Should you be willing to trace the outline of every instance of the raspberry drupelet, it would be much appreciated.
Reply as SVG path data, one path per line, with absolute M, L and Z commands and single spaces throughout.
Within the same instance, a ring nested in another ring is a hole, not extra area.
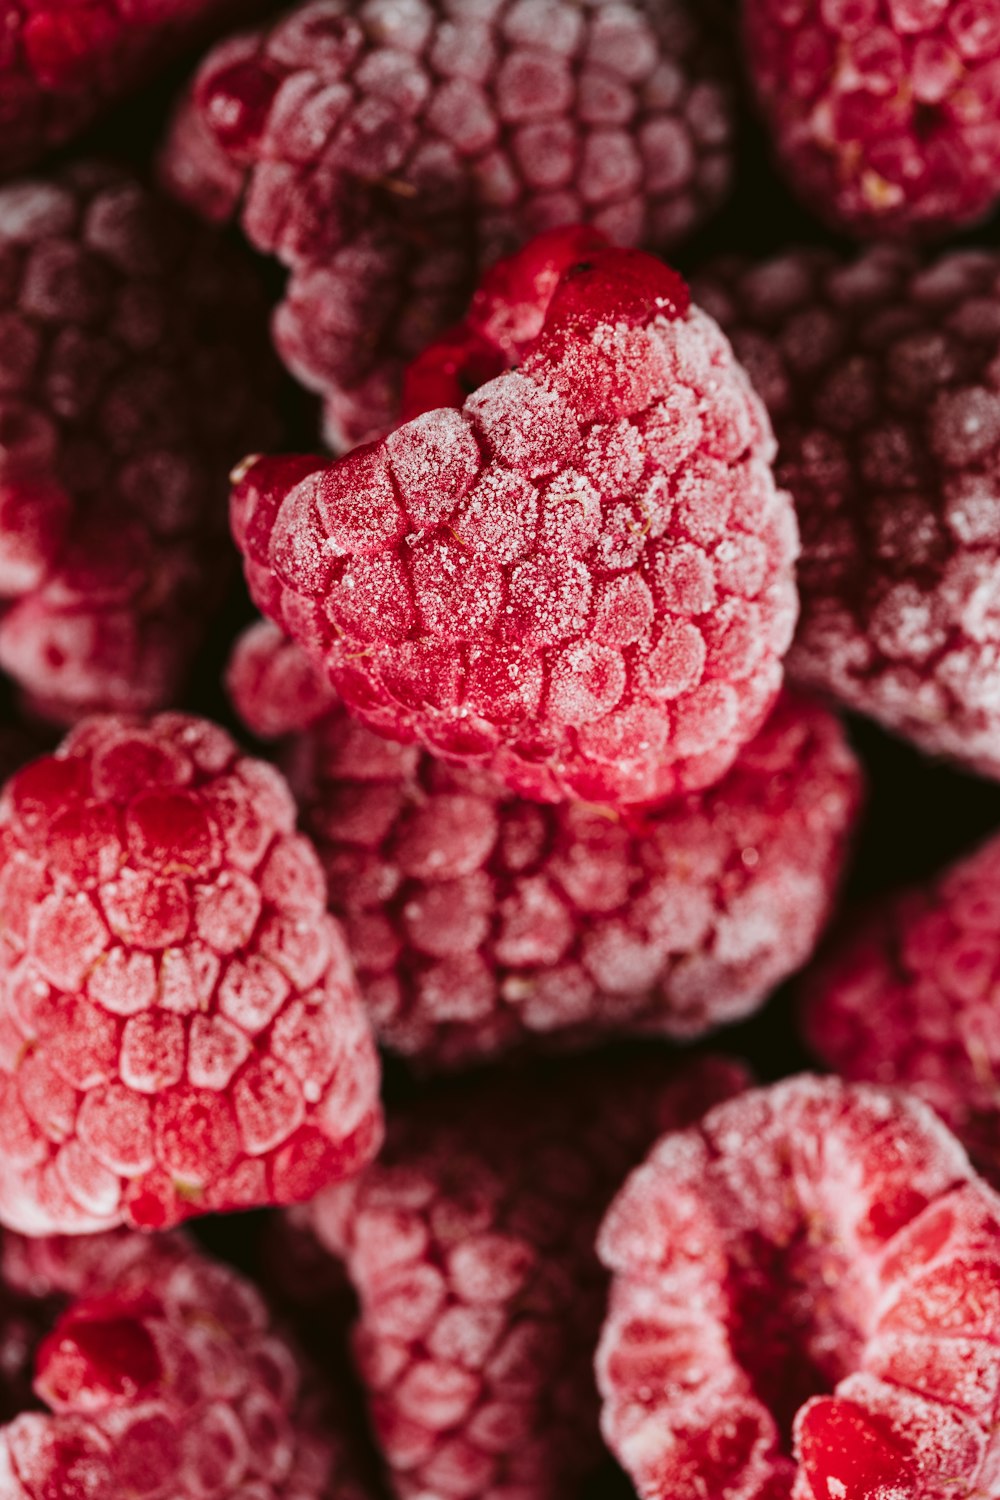
M 987 216 L 1000 198 L 1000 9 L 990 0 L 743 0 L 747 62 L 783 168 L 804 200 L 835 227 L 864 237 L 945 235 Z
M 895 247 L 880 247 L 848 263 L 825 251 L 797 251 L 760 265 L 722 264 L 700 279 L 696 293 L 726 330 L 769 410 L 779 443 L 776 477 L 793 495 L 803 540 L 798 575 L 802 619 L 785 667 L 792 683 L 831 695 L 933 754 L 946 755 L 984 774 L 1000 777 L 1000 507 L 996 483 L 1000 444 L 1000 255 L 990 251 L 958 251 L 927 262 Z
M 453 1067 L 518 1046 L 586 1043 L 629 1031 L 691 1038 L 747 1014 L 808 957 L 827 919 L 859 807 L 860 772 L 835 718 L 815 704 L 786 695 L 726 777 L 710 789 L 644 813 L 528 803 L 482 772 L 451 768 L 416 748 L 379 739 L 334 702 L 321 703 L 322 684 L 274 625 L 253 626 L 239 643 L 229 669 L 229 688 L 241 717 L 264 736 L 291 730 L 281 761 L 327 875 L 332 912 L 344 922 L 361 990 L 382 1043 L 429 1067 Z
M 642 252 L 598 248 L 547 286 L 541 333 L 517 352 L 522 362 L 475 389 L 460 408 L 430 410 L 338 462 L 306 457 L 251 460 L 236 473 L 231 521 L 258 607 L 319 661 L 347 707 L 384 736 L 421 744 L 438 756 L 491 769 L 517 793 L 540 802 L 574 798 L 609 804 L 649 803 L 711 784 L 722 776 L 761 725 L 778 692 L 797 609 L 793 569 L 798 540 L 790 499 L 775 489 L 769 463 L 775 448 L 765 412 L 717 326 L 694 306 L 676 274 Z
M 34 1365 L 34 1396 L 3 1368 L 4 1425 L 0 1425 L 0 1497 L 10 1500 L 129 1500 L 139 1495 L 177 1500 L 237 1500 L 374 1500 L 353 1453 L 353 1439 L 332 1399 L 274 1324 L 262 1299 L 247 1281 L 177 1237 L 150 1238 L 126 1232 L 63 1240 L 5 1236 L 2 1248 L 4 1297 L 21 1309 L 21 1342 L 2 1310 L 3 1352 L 21 1366 Z
M 286 784 L 268 764 L 242 755 L 225 732 L 202 720 L 164 713 L 147 724 L 114 716 L 86 720 L 54 755 L 32 762 L 11 779 L 0 798 L 0 1087 L 0 1222 L 30 1234 L 91 1232 L 122 1222 L 153 1230 L 198 1212 L 304 1200 L 325 1183 L 357 1170 L 376 1152 L 381 1130 L 376 1052 L 339 929 L 326 912 L 326 887 L 314 849 L 295 830 L 295 808 Z
M 600 1215 L 625 1173 L 662 1129 L 687 1125 L 706 1108 L 746 1086 L 742 1068 L 721 1058 L 690 1062 L 681 1076 L 651 1059 L 613 1063 L 444 1086 L 416 1108 L 390 1122 L 387 1146 L 380 1160 L 354 1183 L 322 1192 L 308 1211 L 319 1239 L 346 1261 L 361 1303 L 355 1350 L 379 1441 L 399 1500 L 444 1496 L 456 1500 L 565 1500 L 600 1459 L 592 1361 L 607 1286 L 592 1246 Z
M 264 29 L 234 37 L 209 54 L 180 110 L 166 147 L 163 170 L 167 188 L 211 220 L 239 216 L 250 240 L 289 268 L 288 285 L 273 326 L 278 349 L 293 374 L 325 397 L 327 437 L 338 449 L 380 435 L 393 423 L 402 367 L 460 314 L 482 268 L 544 228 L 587 219 L 621 244 L 665 250 L 695 226 L 723 197 L 731 171 L 733 110 L 726 73 L 697 0 L 359 0 L 311 0 Z
M 265 302 L 250 265 L 206 230 L 114 168 L 87 163 L 48 179 L 25 180 L 0 188 L 0 664 L 16 681 L 36 711 L 65 724 L 93 710 L 143 711 L 164 706 L 177 694 L 227 577 L 225 526 L 228 470 L 253 442 L 279 435 L 271 410 L 279 372 L 267 342 Z
M 1000 1448 L 1000 1297 L 1000 1197 L 974 1174 L 959 1144 L 926 1106 L 904 1093 L 802 1076 L 718 1105 L 696 1128 L 666 1136 L 626 1184 L 609 1211 L 599 1238 L 600 1255 L 615 1275 L 597 1362 L 605 1437 L 646 1500 L 940 1500 L 953 1494 L 994 1495 Z

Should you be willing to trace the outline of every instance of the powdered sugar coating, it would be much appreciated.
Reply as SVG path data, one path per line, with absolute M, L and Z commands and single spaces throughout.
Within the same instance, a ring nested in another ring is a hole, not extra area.
M 927 262 L 903 250 L 883 246 L 847 263 L 824 251 L 797 251 L 756 267 L 722 264 L 700 280 L 697 292 L 730 335 L 771 414 L 779 442 L 777 477 L 794 495 L 804 550 L 797 574 L 803 613 L 787 665 L 792 682 L 829 693 L 933 754 L 945 754 L 991 777 L 1000 775 L 1000 568 L 994 476 L 1000 445 L 1000 323 L 996 310 L 1000 257 L 988 251 L 957 251 Z
M 906 1094 L 805 1076 L 748 1093 L 711 1111 L 697 1128 L 665 1137 L 628 1181 L 604 1221 L 598 1249 L 615 1278 L 597 1362 L 605 1436 L 646 1500 L 694 1500 L 694 1496 L 875 1500 L 901 1496 L 933 1500 L 953 1492 L 990 1494 L 995 1486 L 1000 1379 L 996 1289 L 1000 1281 L 1000 1198 L 975 1175 L 959 1145 L 927 1108 Z
M 63 723 L 95 710 L 143 711 L 169 703 L 178 691 L 220 595 L 226 574 L 225 501 L 227 471 L 250 443 L 278 435 L 269 406 L 277 378 L 263 328 L 264 301 L 251 270 L 242 259 L 119 170 L 90 164 L 0 188 L 0 664 L 29 696 L 35 710 Z
M 744 0 L 744 29 L 750 69 L 781 162 L 794 186 L 817 212 L 839 228 L 865 236 L 943 235 L 985 217 L 996 204 L 1000 151 L 1000 9 L 990 0 L 751 0 Z
M 722 62 L 695 5 L 678 0 L 504 0 L 479 6 L 453 0 L 309 0 L 266 29 L 229 39 L 206 59 L 175 122 L 165 153 L 164 178 L 171 191 L 213 220 L 238 214 L 251 241 L 286 264 L 291 275 L 273 327 L 279 352 L 295 375 L 325 397 L 328 439 L 339 448 L 379 435 L 392 424 L 403 366 L 462 312 L 479 270 L 541 229 L 587 219 L 620 244 L 668 248 L 717 205 L 729 184 L 733 108 Z
M 722 1059 L 701 1060 L 674 1077 L 651 1058 L 645 1065 L 615 1063 L 446 1087 L 391 1123 L 385 1154 L 356 1183 L 322 1193 L 308 1211 L 319 1239 L 345 1260 L 361 1302 L 355 1349 L 377 1435 L 399 1500 L 443 1494 L 455 1500 L 563 1500 L 600 1458 L 591 1359 L 606 1287 L 592 1247 L 599 1215 L 622 1175 L 659 1129 L 688 1122 L 709 1104 L 738 1091 L 747 1082 L 741 1067 Z
M 377 1148 L 380 1132 L 377 1058 L 338 927 L 325 913 L 326 888 L 314 850 L 294 830 L 294 805 L 282 778 L 267 764 L 242 756 L 224 731 L 194 718 L 164 714 L 147 723 L 110 716 L 81 723 L 55 755 L 33 762 L 12 778 L 0 799 L 0 901 L 5 915 L 0 952 L 0 1106 L 6 1146 L 0 1170 L 0 1221 L 25 1233 L 89 1232 L 121 1222 L 156 1229 L 198 1212 L 304 1199 L 325 1182 L 360 1168 Z

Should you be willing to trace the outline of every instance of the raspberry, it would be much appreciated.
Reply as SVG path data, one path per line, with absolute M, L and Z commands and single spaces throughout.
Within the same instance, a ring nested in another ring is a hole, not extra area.
M 1000 596 L 998 586 L 1000 508 L 992 475 L 1000 449 L 1000 331 L 993 309 L 1000 284 L 1000 255 L 983 251 L 952 252 L 927 265 L 903 250 L 883 246 L 848 264 L 823 251 L 798 251 L 756 267 L 722 266 L 705 276 L 698 293 L 727 330 L 769 408 L 779 441 L 778 478 L 793 494 L 802 531 L 803 554 L 798 575 L 803 617 L 786 665 L 791 679 L 806 688 L 823 690 L 933 754 L 945 754 L 988 775 L 1000 776 Z
M 195 38 L 202 38 L 213 22 L 216 26 L 235 11 L 233 0 L 4 0 L 0 41 L 0 175 L 24 168 L 46 151 L 78 134 L 103 108 L 132 89 Z
M 452 1066 L 526 1042 L 595 1040 L 612 1032 L 643 1031 L 688 1038 L 746 1014 L 808 957 L 827 917 L 859 801 L 859 770 L 835 718 L 814 704 L 786 696 L 725 778 L 706 792 L 643 813 L 616 815 L 579 805 L 548 807 L 524 802 L 482 772 L 450 768 L 423 752 L 380 739 L 336 706 L 320 707 L 318 681 L 303 679 L 302 660 L 272 626 L 252 627 L 235 652 L 228 679 L 239 711 L 252 726 L 301 728 L 310 715 L 318 722 L 286 744 L 283 760 L 306 830 L 317 846 L 327 876 L 333 913 L 344 922 L 361 988 L 382 1043 L 427 1065 Z
M 34 1359 L 36 1401 L 29 1399 L 0 1428 L 0 1488 L 6 1500 L 117 1500 L 169 1493 L 171 1500 L 200 1500 L 210 1495 L 259 1500 L 325 1500 L 365 1500 L 373 1493 L 364 1488 L 352 1454 L 352 1437 L 291 1346 L 274 1328 L 260 1297 L 244 1279 L 174 1237 L 151 1239 L 125 1232 L 65 1241 L 4 1239 L 4 1281 L 33 1316 L 31 1347 L 20 1354 Z M 43 1321 L 52 1330 L 38 1343 Z
M 591 1245 L 601 1212 L 627 1168 L 664 1126 L 683 1124 L 745 1084 L 741 1068 L 720 1059 L 697 1062 L 674 1080 L 648 1058 L 646 1066 L 622 1065 L 461 1084 L 391 1121 L 387 1148 L 379 1162 L 354 1183 L 322 1193 L 310 1210 L 318 1237 L 336 1254 L 345 1256 L 362 1305 L 354 1350 L 368 1391 L 374 1425 L 400 1500 L 445 1496 L 452 1500 L 564 1500 L 600 1457 L 591 1364 L 606 1287 Z
M 356 1170 L 376 1151 L 380 1134 L 377 1059 L 338 926 L 325 915 L 326 886 L 313 848 L 294 832 L 294 806 L 285 783 L 269 765 L 241 755 L 226 733 L 205 721 L 166 713 L 147 723 L 111 716 L 84 721 L 54 755 L 30 763 L 9 782 L 0 801 L 0 1115 L 5 1149 L 0 1161 L 0 1221 L 25 1233 L 89 1232 L 121 1222 L 154 1229 L 196 1213 L 308 1198 L 325 1182 Z
M 233 527 L 257 605 L 320 662 L 346 705 L 383 735 L 422 743 L 436 755 L 489 767 L 511 788 L 532 799 L 644 804 L 719 780 L 762 723 L 781 683 L 781 658 L 794 628 L 796 532 L 791 504 L 774 486 L 769 466 L 773 448 L 766 415 L 714 323 L 694 307 L 676 275 L 641 252 L 599 250 L 563 274 L 519 369 L 505 372 L 470 394 L 462 409 L 432 410 L 336 463 L 307 458 L 266 459 L 241 467 L 232 498 Z
M 626 1184 L 604 1221 L 598 1251 L 615 1278 L 597 1362 L 605 1436 L 645 1500 L 701 1500 L 708 1495 L 776 1500 L 935 1500 L 951 1494 L 993 1494 L 998 1453 L 1000 1198 L 973 1173 L 959 1145 L 924 1105 L 904 1094 L 802 1076 L 721 1104 L 696 1128 L 666 1136 Z
M 337 447 L 379 436 L 392 425 L 402 367 L 461 312 L 481 268 L 543 228 L 587 219 L 623 246 L 671 247 L 721 201 L 729 183 L 734 112 L 724 69 L 697 0 L 405 0 L 311 0 L 264 29 L 225 41 L 205 62 L 175 122 L 164 156 L 164 178 L 170 190 L 213 221 L 240 214 L 247 235 L 260 250 L 275 254 L 291 273 L 273 328 L 279 351 L 292 373 L 325 398 L 328 438 Z
M 223 587 L 226 472 L 252 441 L 277 435 L 269 410 L 277 382 L 262 327 L 264 301 L 248 265 L 118 170 L 89 164 L 72 168 L 55 179 L 18 182 L 0 189 L 0 662 L 42 712 L 63 723 L 95 710 L 147 711 L 172 700 L 202 639 L 207 618 Z
M 985 217 L 997 203 L 1000 168 L 1000 7 L 995 0 L 792 0 L 744 0 L 745 35 L 750 68 L 781 164 L 804 199 L 835 227 L 865 236 L 940 236 Z

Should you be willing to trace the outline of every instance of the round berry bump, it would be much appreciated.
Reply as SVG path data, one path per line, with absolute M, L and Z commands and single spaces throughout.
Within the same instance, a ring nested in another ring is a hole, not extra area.
M 309 0 L 267 27 L 226 40 L 205 60 L 174 122 L 164 153 L 163 176 L 170 190 L 211 220 L 238 215 L 251 242 L 289 267 L 289 281 L 273 327 L 277 346 L 292 373 L 324 396 L 328 438 L 339 448 L 377 436 L 393 423 L 403 366 L 460 314 L 480 270 L 542 228 L 581 221 L 595 224 L 617 243 L 666 250 L 702 220 L 728 189 L 734 112 L 725 68 L 696 0 L 502 0 L 482 6 L 461 0 L 414 0 L 402 11 L 395 0 Z
M 803 538 L 798 580 L 803 614 L 786 666 L 791 680 L 870 716 L 931 754 L 946 755 L 984 774 L 1000 777 L 1000 640 L 993 603 L 1000 557 L 994 472 L 1000 453 L 1000 330 L 994 309 L 1000 278 L 1000 256 L 990 251 L 956 251 L 927 262 L 895 247 L 880 247 L 848 262 L 824 251 L 796 251 L 761 265 L 721 264 L 701 279 L 697 294 L 723 325 L 768 407 L 779 443 L 777 478 L 793 495 Z
M 348 707 L 378 731 L 451 759 L 491 767 L 510 788 L 536 800 L 582 799 L 615 804 L 652 802 L 718 781 L 761 724 L 776 695 L 797 609 L 793 570 L 798 540 L 789 497 L 775 489 L 769 465 L 774 444 L 764 410 L 715 324 L 693 305 L 677 275 L 644 253 L 603 248 L 567 268 L 547 291 L 539 333 L 518 351 L 522 362 L 474 390 L 460 407 L 425 411 L 384 438 L 337 461 L 269 458 L 247 468 L 232 490 L 232 524 L 255 602 L 319 663 Z
M 251 728 L 288 736 L 280 752 L 304 823 L 325 867 L 333 913 L 344 922 L 359 982 L 382 1043 L 431 1067 L 455 1066 L 517 1046 L 589 1041 L 614 1033 L 641 1031 L 688 1038 L 746 1014 L 808 957 L 828 915 L 859 806 L 860 774 L 836 719 L 813 703 L 786 695 L 726 777 L 710 789 L 645 813 L 529 804 L 483 771 L 452 769 L 418 749 L 378 738 L 322 693 L 322 681 L 273 625 L 252 626 L 235 650 L 227 679 L 238 713 Z
M 685 1126 L 710 1105 L 747 1086 L 743 1068 L 722 1058 L 697 1060 L 673 1077 L 660 1061 L 610 1063 L 452 1084 L 390 1123 L 387 1145 L 378 1162 L 354 1182 L 323 1192 L 307 1210 L 319 1240 L 345 1261 L 361 1303 L 354 1348 L 375 1428 L 399 1500 L 441 1495 L 453 1500 L 563 1500 L 600 1459 L 592 1362 L 606 1285 L 592 1247 L 599 1217 L 623 1175 L 661 1129 Z
M 326 913 L 326 887 L 315 851 L 296 831 L 292 797 L 276 770 L 241 754 L 225 732 L 206 721 L 166 713 L 146 722 L 108 715 L 83 721 L 55 754 L 30 763 L 9 781 L 0 799 L 0 1118 L 6 1146 L 0 1158 L 0 1222 L 30 1234 L 92 1232 L 121 1222 L 152 1230 L 201 1212 L 297 1201 L 363 1165 L 378 1147 L 381 1125 L 376 1054 L 339 928 Z
M 0 667 L 13 677 L 36 711 L 65 724 L 93 711 L 148 711 L 176 697 L 227 577 L 225 541 L 226 476 L 231 465 L 261 433 L 277 436 L 269 407 L 278 382 L 264 331 L 265 303 L 249 266 L 205 230 L 114 168 L 78 165 L 52 179 L 20 181 L 0 188 Z
M 1000 1198 L 973 1171 L 958 1142 L 922 1102 L 896 1091 L 805 1076 L 742 1095 L 711 1110 L 697 1127 L 665 1135 L 617 1196 L 599 1233 L 598 1252 L 613 1275 L 609 1309 L 596 1359 L 605 1437 L 644 1500 L 762 1497 L 772 1500 L 885 1500 L 898 1496 L 929 1500 L 952 1493 L 991 1494 L 995 1486 L 1000 1375 Z

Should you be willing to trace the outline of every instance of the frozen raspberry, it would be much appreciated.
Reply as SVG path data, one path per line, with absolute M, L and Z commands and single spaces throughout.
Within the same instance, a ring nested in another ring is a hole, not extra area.
M 402 366 L 461 313 L 479 270 L 541 229 L 582 220 L 596 224 L 617 243 L 663 249 L 673 245 L 716 205 L 729 185 L 733 105 L 700 0 L 311 0 L 262 30 L 232 38 L 207 58 L 177 118 L 164 157 L 164 177 L 172 192 L 214 221 L 239 214 L 251 242 L 278 257 L 291 274 L 274 326 L 277 346 L 292 373 L 325 397 L 328 438 L 340 447 L 380 435 L 392 424 Z
M 862 235 L 943 235 L 986 216 L 1000 199 L 1000 7 L 995 0 L 752 0 L 743 0 L 749 67 L 782 164 L 802 197 L 834 226 Z
M 75 135 L 107 105 L 131 90 L 192 41 L 200 38 L 240 9 L 235 0 L 2 0 L 0 7 L 0 175 L 23 168 L 45 152 Z
M 804 548 L 798 574 L 803 616 L 787 664 L 789 678 L 806 688 L 823 690 L 932 753 L 947 755 L 986 774 L 1000 777 L 1000 507 L 994 475 L 1000 456 L 1000 254 L 983 251 L 953 252 L 929 264 L 890 246 L 845 263 L 824 251 L 800 251 L 756 267 L 721 266 L 699 283 L 699 297 L 724 326 L 768 407 L 779 441 L 777 476 L 795 500 Z
M 264 324 L 264 300 L 244 260 L 115 169 L 77 165 L 57 178 L 19 182 L 0 189 L 0 664 L 32 699 L 34 708 L 63 723 L 95 710 L 142 711 L 165 704 L 176 694 L 226 579 L 225 512 L 228 468 L 254 443 L 278 433 L 269 411 L 276 385 Z
M 30 763 L 9 782 L 0 801 L 0 1194 L 0 1221 L 26 1233 L 89 1232 L 121 1222 L 152 1229 L 204 1211 L 304 1200 L 325 1183 L 362 1167 L 377 1147 L 380 1133 L 377 1059 L 340 932 L 325 912 L 326 888 L 315 852 L 295 830 L 294 804 L 283 780 L 268 764 L 242 756 L 225 732 L 204 721 L 166 713 L 146 724 L 118 717 L 94 718 L 78 726 L 55 755 Z
M 645 813 L 527 803 L 482 772 L 451 768 L 415 748 L 380 739 L 337 706 L 319 706 L 319 682 L 303 678 L 302 660 L 272 626 L 252 627 L 235 652 L 228 680 L 239 710 L 251 725 L 302 730 L 283 749 L 283 765 L 327 874 L 332 911 L 344 922 L 359 982 L 382 1042 L 430 1066 L 453 1066 L 527 1042 L 580 1042 L 631 1030 L 688 1038 L 747 1014 L 808 957 L 829 912 L 859 801 L 859 770 L 835 718 L 814 704 L 786 696 L 725 778 L 712 788 Z
M 696 1128 L 666 1136 L 628 1181 L 603 1223 L 598 1250 L 615 1277 L 597 1363 L 605 1436 L 646 1500 L 941 1500 L 948 1495 L 995 1495 L 1000 1446 L 1000 1349 L 997 1342 L 1000 1277 L 1000 1198 L 974 1174 L 960 1146 L 926 1106 L 902 1093 L 802 1076 L 721 1104 Z
M 746 1084 L 742 1069 L 719 1058 L 690 1064 L 679 1078 L 648 1058 L 646 1065 L 620 1064 L 447 1087 L 390 1126 L 387 1148 L 377 1164 L 354 1183 L 322 1193 L 310 1210 L 317 1235 L 346 1261 L 362 1306 L 354 1347 L 377 1434 L 400 1500 L 565 1500 L 600 1456 L 592 1365 L 606 1286 L 592 1246 L 600 1215 L 623 1176 L 661 1129 L 683 1125 Z
M 353 1437 L 293 1347 L 277 1332 L 259 1295 L 244 1279 L 178 1239 L 124 1233 L 65 1240 L 4 1238 L 5 1297 L 14 1295 L 33 1316 L 21 1361 L 33 1363 L 35 1399 L 28 1395 L 0 1427 L 0 1492 L 6 1500 L 121 1500 L 168 1495 L 173 1500 L 371 1500 L 352 1453 Z
M 650 802 L 707 785 L 720 778 L 762 723 L 781 683 L 781 658 L 794 628 L 796 530 L 789 498 L 775 490 L 769 464 L 774 446 L 764 410 L 713 321 L 693 308 L 677 275 L 639 251 L 597 250 L 551 286 L 541 334 L 523 351 L 521 365 L 479 386 L 461 408 L 431 410 L 335 464 L 318 458 L 274 458 L 242 465 L 233 494 L 232 521 L 254 598 L 324 669 L 347 706 L 383 735 L 422 743 L 436 755 L 492 768 L 511 789 L 542 802 L 572 797 L 613 804 Z

